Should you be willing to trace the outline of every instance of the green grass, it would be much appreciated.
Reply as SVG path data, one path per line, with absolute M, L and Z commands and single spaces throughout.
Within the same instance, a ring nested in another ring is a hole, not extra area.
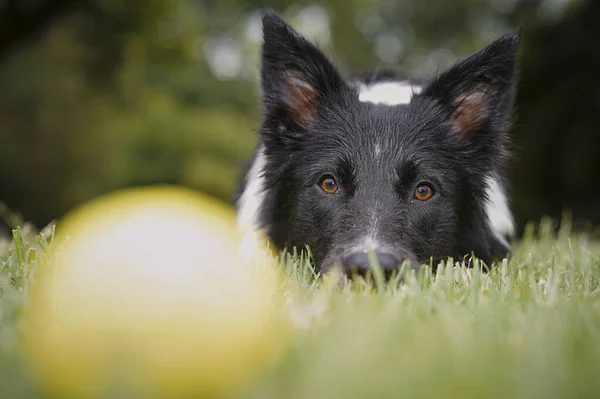
M 289 256 L 282 263 L 286 271 L 285 298 L 298 333 L 282 360 L 261 375 L 254 386 L 240 396 L 246 398 L 457 398 L 600 398 L 600 244 L 583 235 L 570 233 L 568 225 L 555 234 L 550 222 L 543 222 L 534 235 L 531 227 L 514 249 L 514 258 L 492 266 L 490 273 L 482 273 L 479 261 L 471 271 L 452 261 L 439 266 L 435 275 L 428 269 L 417 275 L 405 271 L 405 284 L 374 287 L 380 283 L 358 282 L 340 289 L 333 278 L 316 279 L 304 260 Z M 15 230 L 14 239 L 0 243 L 0 398 L 15 399 L 39 398 L 17 354 L 19 319 L 23 299 L 36 264 L 43 256 L 50 229 L 41 235 Z

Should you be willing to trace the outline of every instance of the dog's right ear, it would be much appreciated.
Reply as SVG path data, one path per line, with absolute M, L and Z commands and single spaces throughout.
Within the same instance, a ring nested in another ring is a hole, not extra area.
M 340 90 L 344 83 L 337 69 L 318 48 L 301 36 L 279 16 L 272 11 L 268 11 L 262 16 L 263 38 L 261 69 L 261 80 L 266 117 L 266 124 L 280 134 L 310 130 L 316 118 L 319 104 L 323 103 L 331 95 Z
M 496 148 L 496 144 L 505 132 L 507 121 L 510 116 L 516 89 L 517 77 L 516 64 L 520 37 L 519 30 L 505 35 L 491 43 L 488 46 L 455 65 L 443 73 L 423 91 L 422 95 L 436 99 L 447 112 L 453 134 L 460 139 L 480 144 L 480 147 L 490 146 Z

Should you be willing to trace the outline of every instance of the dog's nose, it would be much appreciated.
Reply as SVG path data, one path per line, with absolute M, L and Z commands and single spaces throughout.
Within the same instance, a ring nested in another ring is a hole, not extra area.
M 362 251 L 347 254 L 342 260 L 344 271 L 349 274 L 356 273 L 363 276 L 367 273 L 371 266 L 368 253 Z M 374 252 L 379 265 L 386 275 L 390 275 L 394 270 L 398 269 L 402 261 L 397 257 L 388 253 Z

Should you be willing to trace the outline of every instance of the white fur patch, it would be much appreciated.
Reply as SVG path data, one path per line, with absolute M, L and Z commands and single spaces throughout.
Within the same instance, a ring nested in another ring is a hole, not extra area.
M 375 146 L 375 150 L 374 150 L 376 158 L 377 157 L 379 157 L 381 153 L 381 146 L 378 142 Z
M 370 85 L 365 85 L 359 82 L 359 101 L 393 106 L 396 105 L 408 104 L 411 102 L 413 95 L 421 92 L 422 88 L 419 86 L 413 85 L 406 81 L 395 81 L 391 82 L 380 82 Z
M 243 192 L 238 201 L 237 223 L 239 228 L 243 231 L 251 231 L 258 228 L 259 219 L 259 215 L 264 199 L 264 192 L 265 180 L 263 173 L 266 163 L 264 149 L 261 144 L 258 150 L 255 158 L 246 178 L 246 184 Z
M 495 236 L 503 243 L 508 246 L 507 239 L 515 234 L 515 229 L 513 217 L 508 205 L 508 201 L 505 193 L 498 180 L 495 176 L 487 176 L 486 181 L 487 187 L 486 192 L 487 200 L 486 198 L 485 209 L 489 225 Z

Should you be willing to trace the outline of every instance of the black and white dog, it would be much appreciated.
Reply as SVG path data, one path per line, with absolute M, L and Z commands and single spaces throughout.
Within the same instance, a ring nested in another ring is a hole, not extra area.
M 263 35 L 261 70 L 264 116 L 260 129 L 260 141 L 235 197 L 240 227 L 262 230 L 278 248 L 310 249 L 317 269 L 324 272 L 338 266 L 348 272 L 365 272 L 369 267 L 367 248 L 372 248 L 382 269 L 391 271 L 408 259 L 414 267 L 451 256 L 458 260 L 473 253 L 487 264 L 508 254 L 515 227 L 508 203 L 504 168 L 508 130 L 512 112 L 516 80 L 516 63 L 519 33 L 508 34 L 424 84 L 402 78 L 386 71 L 354 76 L 344 75 L 316 46 L 302 37 L 279 16 L 270 11 L 262 15 Z

